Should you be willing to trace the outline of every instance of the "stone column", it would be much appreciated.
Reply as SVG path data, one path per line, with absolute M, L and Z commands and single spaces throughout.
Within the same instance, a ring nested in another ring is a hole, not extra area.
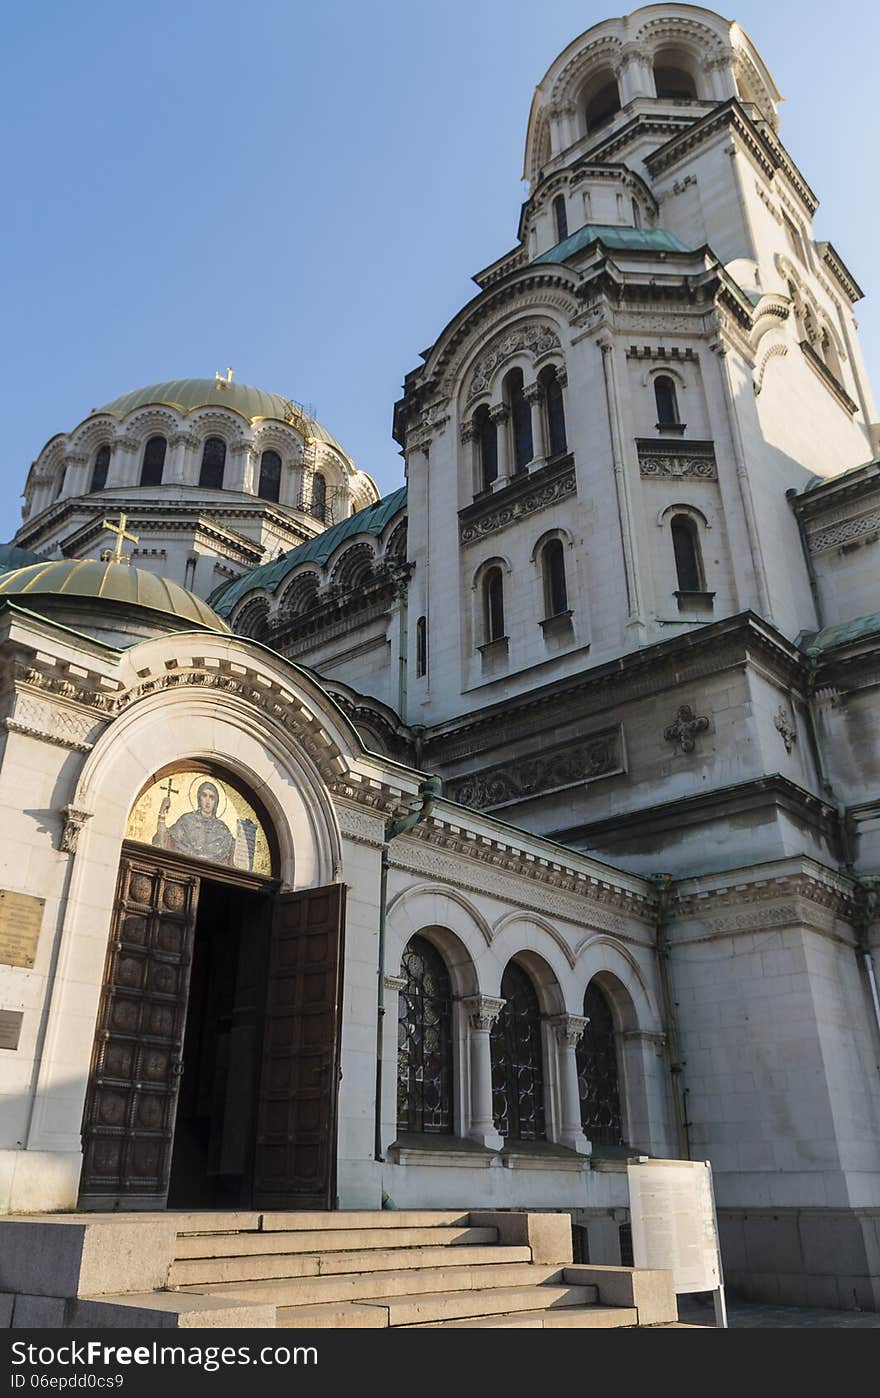
M 546 415 L 544 411 L 544 394 L 541 386 L 537 381 L 523 388 L 523 396 L 530 406 L 533 447 L 533 456 L 528 468 L 534 470 L 545 462 L 549 454 L 547 435 Z
M 91 458 L 80 452 L 68 452 L 64 458 L 64 466 L 65 474 L 62 489 L 58 498 L 65 498 L 86 494 L 88 490 L 91 465 Z
M 470 480 L 468 484 L 472 494 L 476 495 L 482 488 L 480 452 L 478 437 L 472 417 L 460 423 L 459 437 L 465 461 L 469 463 L 470 469 Z
M 603 335 L 596 341 L 601 355 L 611 441 L 613 471 L 624 568 L 627 613 L 626 626 L 630 633 L 633 629 L 643 643 L 643 616 L 637 554 L 624 458 L 623 437 L 614 361 L 614 345 L 610 336 Z
M 107 488 L 134 485 L 138 483 L 138 462 L 135 454 L 139 451 L 141 444 L 135 437 L 118 436 L 112 443 L 111 459 L 106 484 Z
M 504 1143 L 495 1126 L 492 1101 L 492 1076 L 490 1034 L 491 1028 L 506 1002 L 502 999 L 483 996 L 472 996 L 462 1000 L 469 1022 L 470 1076 L 470 1119 L 468 1137 L 491 1149 L 500 1150 Z
M 551 1018 L 550 1023 L 557 1045 L 558 1073 L 561 1112 L 559 1143 L 583 1154 L 591 1154 L 591 1146 L 582 1129 L 580 1109 L 580 1099 L 576 1058 L 576 1046 L 583 1034 L 589 1021 L 586 1017 L 563 1014 Z
M 635 44 L 628 44 L 623 49 L 618 63 L 615 68 L 621 107 L 636 97 L 652 97 L 656 95 L 650 56 Z
M 508 427 L 510 412 L 507 403 L 500 403 L 490 409 L 490 418 L 495 423 L 497 434 L 498 475 L 492 489 L 499 489 L 508 482 L 510 475 L 511 452 Z
M 170 484 L 180 484 L 187 483 L 187 452 L 197 444 L 197 438 L 191 433 L 183 431 L 173 434 L 169 439 L 163 471 L 163 482 Z
M 250 494 L 255 492 L 257 487 L 258 453 L 250 442 L 235 442 L 228 451 L 227 477 L 225 484 L 227 489 Z

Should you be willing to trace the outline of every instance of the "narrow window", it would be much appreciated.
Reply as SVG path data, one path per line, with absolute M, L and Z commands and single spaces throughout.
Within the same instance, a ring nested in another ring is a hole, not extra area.
M 568 611 L 568 605 L 563 546 L 559 539 L 551 539 L 544 547 L 541 554 L 544 591 L 545 615 L 549 618 Z
M 654 388 L 657 413 L 657 428 L 679 426 L 678 409 L 674 383 L 672 379 L 665 375 L 660 375 L 654 379 Z
M 326 480 L 319 472 L 313 476 L 311 512 L 312 516 L 323 522 L 326 518 Z
M 480 470 L 480 490 L 489 490 L 498 475 L 498 456 L 497 427 L 491 418 L 488 406 L 482 404 L 474 415 L 478 446 Z
M 541 1036 L 541 1017 L 537 994 L 527 973 L 514 962 L 509 962 L 502 977 L 501 996 L 505 1003 L 490 1032 L 494 1122 L 499 1134 L 509 1140 L 542 1140 L 546 1138 L 544 1104 L 543 1060 Z
M 167 445 L 166 439 L 161 436 L 154 436 L 147 441 L 144 451 L 140 482 L 141 486 L 161 485 Z
M 620 109 L 619 90 L 615 79 L 610 74 L 607 79 L 598 89 L 595 94 L 587 103 L 585 116 L 587 132 L 591 133 L 609 121 Z
M 226 442 L 221 438 L 214 436 L 206 439 L 203 448 L 199 479 L 199 485 L 206 488 L 221 489 L 223 485 L 223 479 L 226 455 Z
M 111 450 L 109 445 L 105 444 L 99 447 L 94 460 L 90 491 L 92 493 L 103 490 L 106 485 L 111 457 Z
M 566 452 L 567 446 L 563 391 L 555 368 L 551 366 L 542 371 L 539 381 L 543 389 L 549 454 L 551 459 Z
M 641 216 L 641 211 L 638 203 L 635 198 L 632 198 L 632 208 L 633 224 L 634 228 L 638 229 L 642 227 Z
M 678 586 L 678 590 L 684 592 L 699 592 L 704 590 L 699 544 L 696 526 L 693 520 L 686 516 L 678 515 L 673 518 L 671 524 L 672 539 Z
M 605 995 L 595 982 L 591 982 L 585 994 L 583 1014 L 590 1021 L 576 1048 L 576 1056 L 582 1124 L 585 1136 L 595 1145 L 616 1146 L 623 1144 L 618 1063 L 615 1029 L 611 1008 Z
M 280 492 L 282 465 L 281 456 L 273 450 L 268 450 L 261 453 L 258 495 L 267 501 L 279 502 Z
M 568 236 L 568 230 L 566 201 L 564 195 L 558 195 L 553 202 L 553 210 L 555 222 L 557 242 L 563 242 Z
M 693 77 L 683 68 L 662 62 L 654 67 L 656 97 L 668 100 L 694 100 L 698 97 Z
M 416 677 L 425 677 L 427 670 L 427 629 L 425 616 L 420 616 L 417 621 L 416 628 Z
M 414 936 L 407 945 L 402 958 L 401 968 L 405 984 L 399 995 L 398 1040 L 398 1133 L 450 1134 L 452 1130 L 452 990 L 450 977 L 442 956 L 426 938 Z
M 64 489 L 67 471 L 67 468 L 63 466 L 60 470 L 55 482 L 52 497 L 54 501 L 60 498 Z
M 505 634 L 504 621 L 503 576 L 500 568 L 496 567 L 489 570 L 484 581 L 484 625 L 486 642 L 492 642 L 503 638 Z
M 522 370 L 512 370 L 505 381 L 506 399 L 510 411 L 513 445 L 514 469 L 518 471 L 524 470 L 533 457 L 533 448 L 531 408 L 524 395 Z
M 801 262 L 806 263 L 803 241 L 801 233 L 793 221 L 783 212 L 782 217 L 785 230 L 789 244 L 792 250 Z

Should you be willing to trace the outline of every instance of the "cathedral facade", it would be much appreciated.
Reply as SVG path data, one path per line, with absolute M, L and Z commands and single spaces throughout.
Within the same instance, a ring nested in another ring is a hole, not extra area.
M 880 877 L 880 469 L 877 426 L 852 309 L 863 293 L 833 246 L 812 236 L 817 198 L 779 136 L 778 93 L 763 59 L 738 25 L 696 6 L 658 3 L 592 27 L 560 53 L 535 90 L 525 141 L 526 195 L 514 246 L 474 278 L 478 289 L 408 374 L 393 419 L 406 482 L 386 498 L 301 404 L 221 377 L 157 383 L 115 399 L 45 445 L 27 476 L 23 525 L 0 555 L 4 841 L 0 857 L 0 1207 L 13 1212 L 53 1209 L 489 1207 L 568 1210 L 591 1262 L 618 1262 L 627 1250 L 626 1157 L 640 1154 L 712 1161 L 727 1282 L 752 1298 L 875 1309 L 880 1303 L 880 1004 L 876 963 Z

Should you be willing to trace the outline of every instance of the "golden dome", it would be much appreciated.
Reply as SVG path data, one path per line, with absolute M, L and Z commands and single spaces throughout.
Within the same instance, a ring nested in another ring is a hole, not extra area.
M 173 581 L 123 562 L 69 559 L 31 564 L 0 577 L 0 598 L 15 598 L 25 605 L 38 596 L 54 596 L 70 599 L 102 600 L 172 615 L 192 624 L 218 632 L 229 633 L 231 628 L 205 602 Z

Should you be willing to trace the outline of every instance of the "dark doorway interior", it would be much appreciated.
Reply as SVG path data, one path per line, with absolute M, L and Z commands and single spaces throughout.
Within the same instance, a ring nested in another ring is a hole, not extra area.
M 203 878 L 200 883 L 182 1067 L 167 1206 L 181 1208 L 230 1208 L 250 1206 L 252 1200 L 258 1090 L 261 1065 L 268 961 L 271 900 L 268 896 Z

